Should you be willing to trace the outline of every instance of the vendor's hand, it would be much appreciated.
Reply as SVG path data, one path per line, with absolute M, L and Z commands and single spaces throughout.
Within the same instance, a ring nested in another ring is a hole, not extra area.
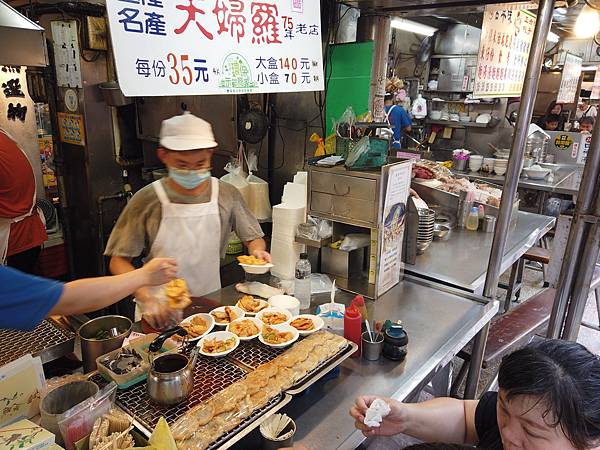
M 154 258 L 143 266 L 140 270 L 143 272 L 145 281 L 144 284 L 154 286 L 164 284 L 177 277 L 177 264 L 175 259 L 171 258 Z
M 410 196 L 417 198 L 421 198 L 420 197 L 416 191 L 414 189 L 410 188 Z
M 267 263 L 271 263 L 272 259 L 270 253 L 264 250 L 256 250 L 252 252 L 252 256 L 257 257 L 255 258 L 261 259 L 267 262 Z
M 379 435 L 386 436 L 391 436 L 405 432 L 407 420 L 406 415 L 406 409 L 405 405 L 392 399 L 373 396 L 361 396 L 356 399 L 355 404 L 350 410 L 350 414 L 355 420 L 355 427 L 361 431 L 367 437 Z M 380 427 L 369 427 L 364 424 L 365 415 L 368 408 L 376 398 L 382 398 L 390 407 L 391 411 L 383 420 Z
M 161 330 L 166 329 L 174 325 L 178 322 L 178 315 L 181 311 L 170 308 L 166 302 L 161 301 L 155 297 L 150 289 L 146 288 L 141 288 L 135 291 L 135 295 L 136 301 L 144 319 L 150 326 L 156 330 Z

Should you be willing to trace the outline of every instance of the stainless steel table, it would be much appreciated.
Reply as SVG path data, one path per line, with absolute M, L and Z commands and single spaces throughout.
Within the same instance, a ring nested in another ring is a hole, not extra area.
M 285 411 L 295 419 L 298 429 L 295 440 L 313 449 L 354 449 L 364 440 L 362 434 L 356 431 L 348 413 L 356 396 L 363 394 L 375 394 L 403 400 L 413 391 L 431 378 L 432 374 L 448 365 L 454 355 L 470 341 L 497 312 L 499 304 L 467 293 L 413 278 L 408 278 L 376 301 L 366 301 L 370 320 L 401 319 L 409 336 L 408 355 L 401 365 L 383 358 L 376 362 L 368 362 L 359 358 L 346 360 L 342 365 L 339 377 L 315 385 L 302 396 L 294 398 Z M 233 304 L 240 296 L 231 286 L 208 296 L 208 304 Z M 336 301 L 348 304 L 352 298 L 351 294 L 339 292 L 336 297 Z M 328 302 L 328 296 L 315 296 L 314 304 Z M 242 440 L 238 448 L 247 448 Z
M 449 239 L 445 241 L 434 241 L 423 255 L 417 256 L 415 265 L 405 265 L 407 273 L 475 293 L 482 294 L 493 237 L 493 233 L 474 232 L 456 228 L 451 231 Z M 555 218 L 526 212 L 519 211 L 515 227 L 511 229 L 506 246 L 501 268 L 501 272 L 508 270 L 520 257 L 554 226 Z

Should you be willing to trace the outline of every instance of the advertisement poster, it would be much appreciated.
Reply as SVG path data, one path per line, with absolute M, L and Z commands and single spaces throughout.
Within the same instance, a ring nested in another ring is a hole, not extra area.
M 594 80 L 592 86 L 590 99 L 595 100 L 600 99 L 600 67 L 596 70 Z
M 402 268 L 402 248 L 406 210 L 406 205 L 410 188 L 412 169 L 412 161 L 403 163 L 391 165 L 388 170 L 386 188 L 384 195 L 382 226 L 383 233 L 380 257 L 377 288 L 377 295 L 381 295 L 399 282 Z
M 259 1 L 239 0 L 107 0 L 106 4 L 112 42 L 120 88 L 126 96 L 153 96 L 317 91 L 324 89 L 319 0 Z
M 563 69 L 559 91 L 557 97 L 557 103 L 572 103 L 576 102 L 583 59 L 568 52 L 565 57 L 565 63 Z
M 85 132 L 83 120 L 83 116 L 79 114 L 72 114 L 60 112 L 57 113 L 58 119 L 59 133 L 61 142 L 81 146 L 85 146 Z
M 517 97 L 521 94 L 536 21 L 536 16 L 521 5 L 515 4 L 502 4 L 500 5 L 487 5 L 485 9 L 479 49 L 473 96 L 474 98 L 499 97 Z

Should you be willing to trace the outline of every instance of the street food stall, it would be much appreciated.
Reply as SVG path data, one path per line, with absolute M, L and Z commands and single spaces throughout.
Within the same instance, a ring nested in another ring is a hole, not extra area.
M 172 449 L 282 448 L 298 443 L 312 449 L 356 449 L 365 439 L 347 414 L 358 394 L 375 394 L 405 402 L 416 402 L 425 387 L 436 397 L 450 396 L 454 358 L 466 348 L 464 399 L 476 398 L 489 329 L 499 312 L 498 279 L 553 229 L 557 215 L 548 213 L 548 201 L 557 195 L 577 197 L 576 214 L 587 214 L 567 248 L 568 256 L 586 262 L 595 256 L 582 246 L 595 232 L 592 177 L 597 177 L 600 139 L 565 131 L 543 131 L 530 126 L 554 1 L 541 0 L 535 12 L 522 4 L 484 5 L 465 0 L 482 15 L 480 27 L 445 19 L 447 1 L 433 2 L 425 11 L 432 16 L 415 32 L 408 19 L 378 14 L 373 2 L 333 2 L 248 3 L 216 0 L 215 5 L 108 1 L 105 5 L 39 5 L 11 2 L 42 26 L 51 43 L 47 72 L 29 72 L 24 82 L 36 100 L 38 137 L 53 149 L 43 154 L 39 176 L 56 179 L 43 190 L 60 222 L 61 262 L 70 269 L 66 279 L 126 272 L 159 257 L 172 257 L 180 272 L 165 284 L 128 291 L 138 299 L 135 314 L 132 299 L 90 314 L 44 318 L 32 331 L 0 329 L 0 335 L 9 345 L 0 352 L 0 395 L 7 404 L 0 416 L 0 447 L 16 438 L 24 448 L 115 449 L 147 446 Z M 586 285 L 587 269 L 580 276 L 563 269 L 550 329 L 556 336 L 564 321 L 571 336 L 581 320 L 581 301 L 568 285 Z M 559 95 L 565 105 L 575 102 L 582 60 L 567 53 Z M 166 221 L 194 217 L 202 210 L 204 227 L 173 227 L 170 234 L 192 240 L 183 245 L 167 246 Z M 421 15 L 422 2 L 389 2 L 390 15 Z M 430 33 L 412 57 L 403 61 L 405 38 Z M 210 151 L 195 164 L 174 162 L 182 153 Z M 397 107 L 408 117 L 398 138 L 394 123 Z M 523 193 L 530 191 L 542 193 L 533 207 Z M 136 247 L 134 256 L 115 244 L 117 240 Z M 186 188 L 197 200 L 185 201 Z

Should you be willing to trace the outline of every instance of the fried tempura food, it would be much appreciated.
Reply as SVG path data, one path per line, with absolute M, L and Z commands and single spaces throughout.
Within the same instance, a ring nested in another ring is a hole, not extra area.
M 187 331 L 187 336 L 192 339 L 199 337 L 205 333 L 208 329 L 208 325 L 206 321 L 200 316 L 196 316 L 189 321 L 184 321 L 179 325 Z M 178 335 L 172 336 L 176 339 L 182 339 L 184 338 Z
M 294 320 L 289 324 L 300 331 L 309 331 L 314 329 L 315 328 L 314 323 L 310 318 L 298 318 Z
M 229 350 L 234 347 L 236 340 L 233 338 L 222 340 L 216 338 L 208 339 L 203 342 L 202 350 L 206 353 L 212 354 L 219 353 Z
M 281 332 L 269 326 L 264 325 L 263 328 L 262 335 L 265 342 L 272 344 L 282 344 L 293 339 L 293 334 L 290 332 Z
M 216 323 L 221 324 L 228 324 L 237 319 L 238 317 L 235 311 L 230 307 L 228 306 L 224 308 L 224 311 L 213 311 L 210 313 L 214 318 Z
M 289 319 L 288 318 L 284 313 L 276 312 L 268 312 L 270 313 L 265 313 L 260 317 L 263 323 L 267 324 L 268 325 L 275 325 L 280 324 L 285 322 Z
M 259 329 L 253 321 L 248 319 L 246 319 L 230 324 L 229 331 L 235 334 L 240 337 L 248 337 L 257 335 L 260 331 Z
M 237 258 L 238 262 L 242 264 L 249 265 L 257 265 L 261 266 L 267 264 L 267 262 L 266 261 L 251 255 L 243 255 L 238 257 Z
M 256 300 L 251 296 L 247 295 L 240 298 L 238 306 L 247 312 L 252 313 L 257 313 L 263 309 L 267 308 L 268 306 L 267 302 L 263 302 Z
M 189 291 L 187 285 L 186 280 L 179 278 L 172 280 L 165 285 L 165 291 L 168 302 L 169 307 L 176 309 L 184 309 L 192 303 Z

